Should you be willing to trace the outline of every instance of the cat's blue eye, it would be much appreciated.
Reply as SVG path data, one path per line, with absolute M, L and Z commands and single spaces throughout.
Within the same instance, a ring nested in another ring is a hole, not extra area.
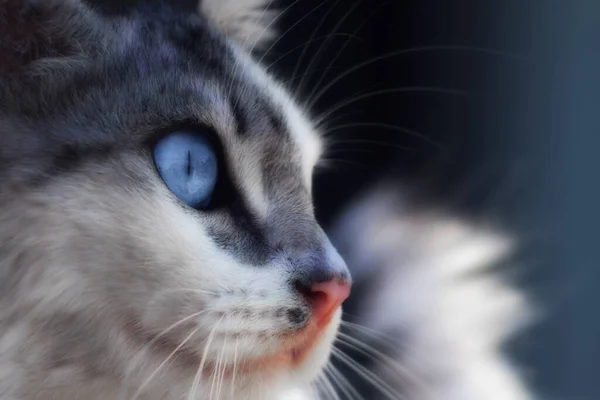
M 217 156 L 212 145 L 202 134 L 192 131 L 178 131 L 167 136 L 159 141 L 154 148 L 154 156 L 155 164 L 160 175 L 167 186 L 181 201 L 194 208 L 202 208 L 208 206 L 217 182 L 218 174 Z

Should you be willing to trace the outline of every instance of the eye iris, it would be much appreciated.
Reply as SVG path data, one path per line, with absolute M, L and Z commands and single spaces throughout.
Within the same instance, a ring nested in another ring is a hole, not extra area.
M 206 207 L 210 202 L 217 180 L 217 159 L 214 149 L 208 140 L 199 133 L 191 131 L 180 131 L 167 136 L 158 143 L 154 150 L 154 158 L 157 169 L 161 177 L 167 186 L 181 201 L 194 208 Z

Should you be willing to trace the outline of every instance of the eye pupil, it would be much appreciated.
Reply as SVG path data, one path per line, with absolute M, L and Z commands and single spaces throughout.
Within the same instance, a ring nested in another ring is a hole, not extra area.
M 191 173 L 191 153 L 192 152 L 188 151 L 187 166 L 187 175 L 189 176 Z
M 199 132 L 189 131 L 179 131 L 171 134 L 159 141 L 156 145 L 154 151 L 154 161 L 160 176 L 172 193 L 189 206 L 200 209 L 207 207 L 210 203 L 218 178 L 217 156 L 213 147 L 207 138 Z

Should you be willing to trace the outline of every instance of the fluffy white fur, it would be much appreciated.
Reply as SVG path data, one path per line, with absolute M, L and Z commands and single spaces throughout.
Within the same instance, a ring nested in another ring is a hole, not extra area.
M 501 351 L 502 344 L 531 321 L 531 310 L 523 296 L 489 268 L 506 260 L 514 248 L 514 240 L 494 227 L 487 227 L 434 210 L 422 209 L 406 202 L 393 187 L 382 186 L 377 188 L 349 208 L 340 221 L 333 236 L 353 272 L 356 281 L 372 278 L 377 284 L 366 296 L 359 314 L 359 322 L 372 329 L 392 335 L 397 334 L 401 339 L 399 352 L 394 357 L 399 367 L 391 370 L 382 365 L 375 372 L 410 400 L 529 400 L 531 396 L 521 378 L 518 368 L 514 367 Z

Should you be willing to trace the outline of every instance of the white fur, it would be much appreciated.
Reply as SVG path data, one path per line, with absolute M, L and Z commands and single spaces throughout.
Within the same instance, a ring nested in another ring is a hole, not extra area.
M 503 279 L 487 269 L 511 255 L 515 240 L 493 227 L 487 227 L 440 212 L 425 210 L 408 204 L 389 187 L 378 187 L 348 209 L 335 231 L 334 241 L 346 249 L 345 256 L 357 281 L 371 277 L 378 285 L 366 296 L 360 312 L 360 323 L 370 328 L 389 334 L 396 331 L 403 340 L 396 360 L 404 369 L 392 372 L 382 366 L 378 374 L 399 388 L 408 400 L 527 400 L 532 398 L 515 367 L 507 360 L 501 350 L 501 345 L 530 321 L 531 311 L 523 296 Z
M 165 330 L 194 313 L 199 315 L 163 335 L 174 345 L 185 342 L 184 351 L 210 362 L 242 365 L 243 361 L 277 353 L 283 344 L 279 334 L 289 331 L 290 325 L 264 312 L 281 307 L 294 307 L 298 302 L 289 284 L 289 267 L 277 259 L 265 267 L 245 265 L 219 248 L 204 231 L 211 214 L 186 212 L 142 157 L 123 157 L 122 164 L 97 165 L 56 179 L 50 186 L 4 203 L 0 209 L 0 222 L 6 229 L 0 233 L 0 240 L 6 241 L 16 231 L 25 248 L 36 247 L 37 254 L 27 270 L 33 284 L 23 284 L 13 301 L 14 305 L 28 310 L 22 323 L 0 336 L 0 347 L 18 352 L 0 351 L 0 398 L 24 400 L 55 398 L 66 400 L 190 400 L 194 399 L 279 400 L 290 391 L 304 391 L 321 371 L 328 358 L 341 316 L 340 309 L 303 363 L 294 369 L 282 368 L 266 372 L 256 371 L 221 382 L 211 376 L 204 376 L 196 382 L 198 363 L 191 369 L 172 359 L 165 363 L 166 356 L 147 348 L 142 338 L 132 339 L 122 327 L 115 323 L 115 318 L 130 318 L 122 312 L 127 310 L 136 317 L 143 328 L 154 334 Z M 319 141 L 310 124 L 284 91 L 243 52 L 238 51 L 239 62 L 281 109 L 297 147 L 294 156 L 302 163 L 304 183 L 310 191 L 310 177 L 319 152 Z M 82 366 L 49 368 L 50 351 L 58 340 L 51 332 L 33 328 L 38 320 L 42 327 L 51 323 L 54 316 L 68 313 L 83 318 L 75 327 L 66 325 L 61 329 L 94 328 L 88 343 L 102 349 L 101 355 L 87 354 L 88 362 L 105 367 L 117 376 L 90 378 Z M 227 132 L 224 116 L 215 114 L 211 118 L 223 137 L 224 146 L 252 210 L 261 218 L 268 217 L 270 200 L 263 195 L 259 164 L 251 140 L 243 143 Z M 132 191 L 126 184 L 116 185 L 128 171 L 137 173 L 156 195 Z M 8 264 L 20 254 L 1 254 L 0 263 Z M 240 308 L 253 310 L 251 318 L 242 318 Z M 215 113 L 226 108 L 215 98 Z M 239 332 L 244 333 L 234 341 L 225 337 Z
M 204 377 L 193 391 L 196 370 L 183 368 L 176 362 L 162 364 L 167 354 L 158 354 L 131 340 L 115 323 L 111 314 L 121 312 L 125 303 L 140 319 L 143 326 L 153 332 L 161 332 L 188 315 L 203 310 L 215 310 L 199 314 L 183 329 L 173 329 L 164 336 L 174 343 L 181 343 L 196 326 L 200 330 L 188 339 L 185 349 L 208 361 L 242 365 L 244 360 L 275 353 L 282 343 L 275 335 L 289 329 L 286 323 L 261 312 L 296 304 L 288 287 L 287 268 L 277 263 L 261 268 L 243 265 L 215 245 L 204 232 L 204 221 L 185 212 L 157 179 L 148 178 L 160 196 L 143 198 L 117 189 L 108 194 L 102 189 L 110 185 L 97 176 L 92 181 L 82 177 L 71 177 L 56 183 L 39 197 L 21 199 L 22 207 L 29 207 L 36 202 L 41 202 L 43 215 L 27 214 L 38 223 L 22 228 L 21 236 L 46 238 L 38 246 L 45 264 L 31 265 L 32 272 L 42 270 L 45 277 L 43 285 L 34 286 L 13 300 L 20 308 L 29 303 L 37 305 L 21 324 L 0 336 L 0 379 L 15 380 L 15 391 L 27 393 L 18 399 L 49 398 L 99 400 L 132 398 L 136 395 L 138 400 L 183 399 L 195 392 L 194 399 L 208 399 L 212 390 L 211 376 Z M 69 311 L 75 314 L 88 315 L 92 324 L 103 326 L 90 341 L 110 340 L 103 362 L 125 378 L 123 382 L 99 379 L 88 381 L 79 368 L 53 369 L 48 375 L 44 369 L 46 350 L 51 348 L 53 337 L 42 331 L 31 331 L 30 321 Z M 327 361 L 341 314 L 340 310 L 303 364 L 294 370 L 282 369 L 266 373 L 238 374 L 235 384 L 230 379 L 217 385 L 225 387 L 219 395 L 220 399 L 276 400 L 290 388 L 303 387 L 313 380 Z M 113 236 L 135 241 L 140 259 L 137 264 L 124 260 L 118 249 L 106 254 L 109 247 L 103 241 L 107 231 Z M 17 377 L 21 366 L 28 371 L 28 380 L 38 374 L 42 378 L 25 388 Z M 94 226 L 82 242 L 68 224 Z M 24 361 L 16 365 L 8 361 L 16 354 L 6 350 L 28 349 Z M 253 310 L 251 318 L 241 318 L 240 307 Z M 98 240 L 98 247 L 80 247 L 90 240 Z M 12 216 L 2 215 L 2 221 L 10 225 Z M 226 337 L 237 332 L 244 333 L 235 340 Z M 74 189 L 81 193 L 75 198 L 68 196 Z M 38 225 L 42 221 L 53 233 Z M 212 328 L 218 328 L 217 335 L 211 336 Z M 61 253 L 54 256 L 54 249 L 60 249 Z M 12 366 L 4 373 L 3 366 Z M 153 281 L 161 283 L 154 289 Z
M 200 11 L 208 16 L 221 30 L 225 35 L 237 41 L 244 47 L 248 49 L 252 49 L 261 48 L 265 43 L 273 38 L 275 34 L 273 26 L 276 17 L 276 13 L 272 8 L 273 1 L 269 0 L 200 0 Z
M 213 216 L 185 211 L 157 177 L 147 159 L 139 155 L 129 154 L 101 165 L 83 165 L 71 173 L 54 178 L 51 185 L 36 187 L 0 202 L 0 279 L 16 281 L 10 299 L 0 302 L 0 321 L 12 321 L 0 334 L 0 400 L 60 399 L 65 400 L 194 400 L 218 398 L 222 400 L 294 400 L 314 396 L 309 386 L 328 360 L 342 312 L 338 311 L 304 362 L 296 367 L 238 374 L 236 379 L 196 375 L 200 360 L 231 365 L 277 353 L 284 344 L 280 334 L 290 331 L 290 325 L 269 311 L 298 305 L 289 285 L 290 265 L 280 258 L 260 267 L 245 264 L 215 245 L 205 229 Z M 400 360 L 414 375 L 446 374 L 452 378 L 445 387 L 414 385 L 409 400 L 505 400 L 527 400 L 527 395 L 516 375 L 499 353 L 499 343 L 516 329 L 523 302 L 521 296 L 496 279 L 485 277 L 467 278 L 463 275 L 509 252 L 511 244 L 505 237 L 441 215 L 388 215 L 389 204 L 369 199 L 363 209 L 352 210 L 343 230 L 355 250 L 348 255 L 356 266 L 371 260 L 380 266 L 381 293 L 364 304 L 366 326 L 407 328 L 412 332 L 411 351 Z M 312 171 L 322 152 L 322 144 L 309 119 L 284 90 L 246 53 L 273 37 L 274 14 L 267 0 L 202 0 L 199 8 L 232 42 L 239 69 L 274 101 L 291 133 L 295 148 L 291 161 L 301 164 L 303 185 L 310 191 Z M 262 220 L 268 219 L 272 200 L 265 193 L 260 165 L 259 139 L 240 140 L 231 130 L 232 123 L 223 114 L 228 102 L 214 98 L 212 124 L 219 132 L 235 175 L 252 211 Z M 182 360 L 148 347 L 148 338 L 134 332 L 139 327 L 153 335 L 161 331 L 171 344 L 180 344 L 194 361 L 192 368 Z M 135 191 L 126 176 L 139 178 L 146 186 Z M 64 356 L 73 356 L 77 362 L 52 364 Z M 174 326 L 189 316 L 189 323 Z

